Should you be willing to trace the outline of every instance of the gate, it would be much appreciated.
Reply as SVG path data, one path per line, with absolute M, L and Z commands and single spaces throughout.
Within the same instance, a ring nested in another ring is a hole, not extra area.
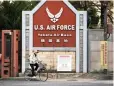
M 19 38 L 18 40 L 19 36 L 19 31 L 17 30 L 2 30 L 2 54 L 1 65 L 2 63 L 1 68 L 1 76 L 2 78 L 13 77 L 17 76 L 18 72 L 18 42 Z

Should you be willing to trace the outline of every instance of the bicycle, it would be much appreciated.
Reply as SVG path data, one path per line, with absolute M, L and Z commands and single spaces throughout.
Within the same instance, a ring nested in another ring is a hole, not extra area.
M 46 81 L 48 78 L 48 72 L 46 68 L 46 64 L 43 64 L 42 61 L 38 61 L 38 64 L 39 66 L 36 72 L 35 73 L 36 78 L 38 76 L 41 82 L 42 81 Z M 32 69 L 30 68 L 26 68 L 28 69 L 25 69 L 24 75 L 26 80 L 30 81 L 31 79 L 32 81 Z M 30 64 L 29 63 L 29 65 L 30 65 Z

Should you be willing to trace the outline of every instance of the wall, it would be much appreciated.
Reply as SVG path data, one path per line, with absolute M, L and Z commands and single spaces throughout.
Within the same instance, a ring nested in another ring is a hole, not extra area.
M 99 29 L 88 29 L 88 71 L 90 72 L 95 70 L 99 70 L 101 69 L 100 62 L 100 41 L 102 41 L 104 39 L 103 34 L 104 33 L 103 30 Z M 75 57 L 76 53 L 74 52 L 58 52 L 54 51 L 56 52 L 40 52 L 39 55 L 41 58 L 42 61 L 43 59 L 43 62 L 47 64 L 48 69 L 55 70 L 57 67 L 57 55 L 71 55 L 73 56 L 72 61 L 72 70 L 75 70 L 76 68 L 76 59 Z M 114 42 L 113 41 L 113 35 L 111 34 L 110 38 L 108 40 L 108 70 L 112 71 L 113 67 L 113 56 L 112 58 L 113 52 L 114 52 L 112 47 Z M 83 42 L 82 35 L 83 37 L 82 30 L 80 30 L 80 37 L 79 35 L 80 39 L 80 72 L 84 71 L 83 70 Z M 28 57 L 28 53 L 30 52 L 26 52 L 26 58 Z M 24 67 L 28 67 L 28 63 L 26 60 L 26 66 Z
M 72 71 L 75 71 L 76 69 L 76 65 L 75 67 L 76 63 L 75 65 L 76 61 L 75 56 L 75 52 L 41 52 L 41 50 L 38 54 L 38 59 L 42 61 L 43 63 L 47 64 L 47 69 L 54 70 L 58 69 L 57 68 L 57 59 L 58 55 L 72 55 L 72 69 L 71 67 Z
M 89 29 L 88 32 L 88 63 L 89 61 L 88 66 L 89 66 L 88 69 L 89 71 L 100 70 L 101 69 L 100 62 L 100 41 L 101 41 L 105 38 L 103 37 L 104 31 L 103 30 L 97 29 Z M 113 48 L 113 42 L 114 44 L 113 39 L 113 35 L 111 34 L 110 38 L 108 40 L 108 70 L 111 71 L 113 70 L 113 56 L 112 56 L 114 51 L 113 50 L 112 46 Z

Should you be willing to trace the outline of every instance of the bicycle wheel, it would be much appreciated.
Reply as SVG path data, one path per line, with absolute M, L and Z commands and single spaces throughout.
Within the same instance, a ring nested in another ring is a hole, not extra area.
M 48 78 L 48 72 L 46 68 L 45 69 L 41 69 L 39 72 L 39 79 L 42 81 L 46 81 Z
M 27 68 L 24 73 L 25 80 L 30 81 L 32 78 L 32 70 L 28 68 Z

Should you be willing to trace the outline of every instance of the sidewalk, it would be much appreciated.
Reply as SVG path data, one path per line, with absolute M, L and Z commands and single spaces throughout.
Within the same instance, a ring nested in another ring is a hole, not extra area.
M 53 79 L 49 78 L 48 79 L 47 81 L 95 81 L 95 79 L 86 79 L 78 78 L 72 79 L 68 78 L 60 79 L 55 79 L 51 78 Z M 9 78 L 0 78 L 0 80 L 26 80 L 25 77 L 11 77 Z M 36 80 L 38 80 L 37 77 Z
M 49 82 L 79 82 L 80 84 L 80 82 L 93 83 L 103 83 L 107 84 L 112 83 L 110 84 L 114 83 L 113 80 L 103 80 L 89 79 L 78 78 L 74 79 L 52 79 L 50 78 L 46 81 Z M 1 81 L 6 80 L 11 81 L 9 80 L 14 81 L 16 80 L 21 81 L 26 81 L 24 77 L 9 77 L 11 78 L 4 79 L 0 79 L 0 81 L 3 80 Z M 41 80 L 35 79 L 30 80 L 33 81 L 39 81 Z
M 74 73 L 70 74 L 66 73 L 67 74 L 63 73 L 65 74 L 58 73 L 60 74 L 54 73 L 49 73 L 48 76 L 48 81 L 104 81 L 102 80 L 108 81 L 112 81 L 112 79 L 110 78 L 106 78 L 108 77 L 110 76 L 96 74 L 72 74 Z M 4 78 L 0 78 L 0 80 L 25 80 L 25 77 L 23 76 L 19 76 L 21 77 L 16 77 Z M 113 77 L 113 76 L 112 75 L 112 77 Z
M 64 79 L 62 78 L 61 79 L 53 79 L 53 78 L 48 78 L 48 81 L 99 81 L 99 80 L 96 79 L 83 79 L 83 78 L 64 78 Z M 25 77 L 9 77 L 9 78 L 0 78 L 0 80 L 26 80 Z M 100 81 L 113 81 L 113 80 L 100 80 Z M 35 78 L 36 80 L 39 80 L 37 78 Z M 34 78 L 33 78 L 34 79 Z
M 97 81 L 94 79 L 86 79 L 79 78 L 75 79 L 48 79 L 48 81 Z

